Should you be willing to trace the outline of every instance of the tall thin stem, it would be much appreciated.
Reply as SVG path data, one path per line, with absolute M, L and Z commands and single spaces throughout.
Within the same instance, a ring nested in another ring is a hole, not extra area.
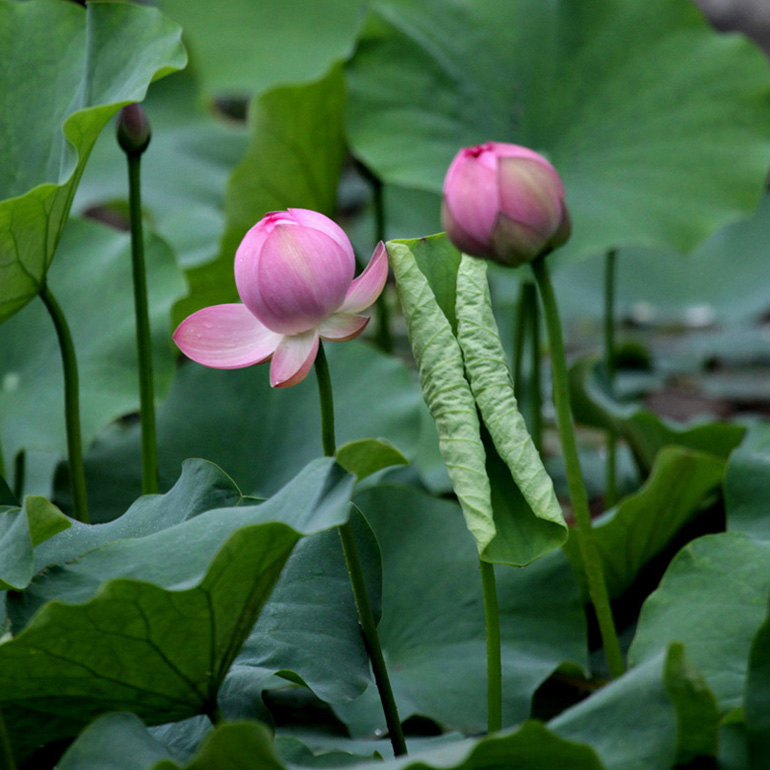
M 368 653 L 383 709 L 394 754 L 398 756 L 407 753 L 407 748 L 378 634 L 376 621 L 371 605 L 352 526 L 349 521 L 338 528 L 361 626 L 364 643 Z M 333 397 L 328 365 L 322 343 L 321 342 L 315 363 L 321 408 L 321 431 L 323 448 L 325 456 L 334 456 L 336 450 Z
M 80 424 L 79 391 L 79 379 L 76 355 L 70 331 L 62 309 L 47 286 L 43 285 L 39 294 L 51 317 L 57 334 L 63 366 L 66 432 L 68 453 L 68 464 L 74 517 L 82 522 L 88 522 L 88 510 Z
M 605 263 L 604 300 L 604 357 L 611 388 L 614 392 L 615 368 L 615 311 L 616 263 L 616 249 L 607 251 Z M 607 433 L 607 456 L 605 498 L 605 508 L 613 507 L 617 499 L 617 449 L 615 433 L 610 429 Z
M 141 441 L 142 451 L 142 489 L 144 494 L 158 493 L 158 463 L 154 395 L 152 349 L 148 305 L 140 188 L 141 155 L 137 153 L 127 153 L 131 239 L 132 264 L 138 359 L 138 372 L 140 395 Z
M 488 714 L 488 733 L 498 732 L 502 727 L 502 681 L 501 640 L 497 592 L 494 565 L 480 560 L 479 563 L 481 572 L 485 618 L 487 653 L 487 692 Z
M 578 544 L 586 576 L 589 593 L 595 610 L 609 670 L 612 677 L 621 676 L 625 668 L 618 638 L 614 623 L 601 560 L 594 536 L 586 491 L 579 460 L 569 400 L 569 391 L 565 351 L 556 299 L 545 258 L 540 258 L 532 264 L 541 298 L 550 347 L 554 399 L 558 425 L 565 462 L 569 492 L 577 524 Z
M 538 453 L 542 454 L 542 392 L 540 358 L 541 343 L 540 334 L 540 315 L 537 302 L 536 287 L 532 284 L 526 284 L 530 287 L 531 297 L 529 308 L 530 316 L 529 327 L 531 343 L 531 371 L 530 375 L 531 431 L 532 439 Z

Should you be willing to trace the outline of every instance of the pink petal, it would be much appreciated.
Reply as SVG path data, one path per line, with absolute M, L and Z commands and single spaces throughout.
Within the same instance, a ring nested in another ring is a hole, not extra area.
M 299 225 L 310 227 L 319 230 L 332 239 L 338 244 L 343 251 L 347 252 L 354 265 L 355 263 L 355 255 L 351 244 L 344 230 L 331 219 L 318 212 L 306 209 L 290 208 L 288 211 Z
M 563 205 L 564 187 L 555 169 L 543 159 L 509 158 L 500 159 L 499 172 L 500 209 L 507 217 L 522 223 L 540 236 L 545 243 L 558 228 L 563 216 Z
M 280 335 L 269 330 L 241 304 L 223 304 L 205 308 L 191 315 L 181 323 L 174 333 L 173 339 L 182 352 L 191 359 L 206 366 L 223 369 L 241 368 L 266 361 L 275 351 L 281 339 Z
M 270 383 L 272 387 L 289 387 L 302 381 L 307 375 L 314 363 L 319 348 L 319 337 L 318 330 L 314 329 L 301 334 L 284 337 L 274 353 L 270 369 Z
M 334 341 L 346 341 L 355 338 L 362 332 L 370 320 L 368 317 L 346 313 L 336 313 L 324 321 L 319 327 L 318 331 L 322 338 Z
M 354 259 L 330 237 L 318 229 L 289 223 L 276 225 L 264 241 L 258 258 L 242 265 L 236 271 L 236 281 L 241 298 L 252 313 L 273 331 L 286 335 L 295 335 L 312 329 L 340 307 L 351 284 L 355 269 Z
M 472 256 L 489 258 L 494 255 L 491 239 L 486 243 L 482 243 L 471 236 L 460 226 L 445 198 L 443 198 L 441 208 L 441 219 L 442 225 L 450 241 L 456 248 L 464 253 Z
M 388 277 L 388 256 L 386 247 L 383 243 L 379 242 L 371 259 L 363 273 L 353 280 L 348 290 L 343 303 L 337 310 L 341 313 L 357 313 L 373 304 L 382 292 Z
M 485 145 L 467 152 L 461 151 L 455 158 L 448 169 L 443 188 L 443 198 L 446 209 L 447 220 L 444 224 L 452 241 L 452 231 L 464 234 L 469 242 L 481 244 L 488 248 L 499 208 L 499 197 L 496 164 L 490 164 L 496 158 Z

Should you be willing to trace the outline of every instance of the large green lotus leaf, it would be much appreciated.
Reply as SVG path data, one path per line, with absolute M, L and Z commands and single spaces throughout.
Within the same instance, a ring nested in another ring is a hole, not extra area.
M 28 585 L 34 574 L 35 556 L 33 548 L 56 534 L 70 527 L 71 522 L 58 508 L 43 497 L 27 495 L 21 508 L 0 509 L 0 590 L 21 590 Z
M 171 757 L 168 749 L 150 733 L 142 721 L 134 714 L 123 712 L 114 712 L 99 717 L 84 730 L 67 750 L 57 764 L 57 770 L 149 770 L 156 762 Z
M 768 616 L 757 632 L 752 642 L 746 688 L 744 709 L 746 722 L 746 734 L 751 768 L 758 770 L 770 764 L 770 616 Z
M 260 692 L 267 687 L 266 676 L 279 672 L 294 681 L 301 681 L 325 702 L 341 704 L 357 698 L 370 683 L 369 661 L 362 640 L 359 621 L 338 531 L 320 533 L 302 540 L 295 549 L 258 621 L 238 656 L 220 695 L 221 705 L 225 714 L 233 718 L 264 718 Z M 350 517 L 370 599 L 376 618 L 380 617 L 382 571 L 377 541 L 365 519 L 354 509 Z
M 742 704 L 752 639 L 765 618 L 768 594 L 770 590 L 770 548 L 741 533 L 724 533 L 704 537 L 692 542 L 680 551 L 667 570 L 658 588 L 643 605 L 635 638 L 629 652 L 629 663 L 636 665 L 655 656 L 672 641 L 684 642 L 689 660 L 700 670 L 717 699 L 720 710 L 724 712 Z M 715 621 L 715 607 L 725 609 Z
M 690 762 L 703 761 L 703 757 L 716 756 L 719 745 L 718 731 L 720 722 L 720 714 L 716 700 L 701 672 L 686 658 L 684 645 L 673 643 L 669 648 L 666 660 L 664 673 L 666 690 L 676 710 L 677 718 L 677 765 L 685 765 Z
M 463 255 L 457 275 L 457 339 L 461 348 L 471 389 L 485 426 L 499 455 L 507 466 L 525 502 L 518 507 L 518 516 L 500 516 L 501 506 L 495 505 L 494 480 L 492 476 L 493 507 L 498 534 L 484 554 L 489 560 L 525 564 L 563 544 L 568 536 L 567 526 L 551 480 L 534 445 L 518 407 L 506 358 L 498 333 L 492 309 L 485 261 Z
M 110 710 L 131 710 L 149 723 L 167 723 L 210 711 L 217 691 L 270 594 L 294 545 L 301 535 L 325 530 L 347 520 L 352 478 L 331 460 L 320 460 L 310 466 L 280 492 L 260 505 L 210 510 L 149 535 L 111 542 L 43 572 L 17 600 L 29 604 L 45 602 L 22 631 L 0 646 L 0 705 L 11 734 L 23 736 L 15 747 L 22 754 L 33 745 L 71 734 L 95 716 Z
M 596 356 L 584 356 L 570 368 L 570 395 L 574 418 L 578 422 L 591 426 L 616 432 L 627 441 L 637 462 L 645 472 L 649 472 L 660 449 L 667 445 L 675 445 L 725 458 L 740 444 L 745 432 L 745 427 L 732 423 L 723 423 L 703 420 L 686 424 L 679 424 L 664 419 L 634 403 L 622 403 L 613 397 L 605 369 Z
M 450 161 L 461 146 L 491 140 L 516 142 L 548 154 L 564 180 L 575 230 L 566 252 L 585 255 L 620 245 L 668 246 L 688 251 L 718 226 L 751 211 L 761 195 L 770 156 L 770 112 L 767 108 L 770 72 L 762 54 L 743 38 L 721 36 L 710 29 L 695 5 L 681 0 L 653 0 L 644 4 L 627 0 L 569 0 L 544 4 L 538 0 L 498 0 L 482 5 L 465 2 L 392 0 L 375 4 L 366 20 L 357 51 L 349 65 L 349 134 L 355 152 L 387 182 L 438 191 Z
M 229 178 L 225 198 L 226 225 L 221 242 L 219 259 L 190 271 L 191 296 L 181 303 L 174 313 L 180 322 L 186 315 L 211 304 L 238 301 L 233 274 L 233 261 L 236 249 L 246 232 L 268 212 L 294 207 L 311 209 L 332 216 L 336 210 L 338 186 L 346 149 L 343 127 L 345 88 L 341 66 L 337 65 L 321 79 L 310 84 L 277 88 L 254 99 L 249 110 L 249 146 Z
M 770 540 L 770 449 L 770 426 L 765 423 L 757 423 L 749 429 L 743 442 L 730 456 L 724 483 L 728 528 L 732 530 L 745 532 L 756 539 L 764 541 Z
M 168 588 L 194 577 L 179 577 L 189 571 L 195 576 L 205 569 L 225 537 L 239 527 L 259 521 L 279 521 L 304 534 L 322 531 L 346 521 L 353 478 L 328 458 L 312 462 L 267 502 L 257 505 L 241 496 L 230 478 L 214 465 L 202 460 L 188 461 L 181 478 L 170 492 L 162 496 L 147 496 L 137 501 L 121 519 L 99 526 L 76 525 L 56 538 L 51 538 L 36 554 L 37 569 L 48 566 L 23 593 L 16 594 L 9 600 L 8 611 L 16 631 L 30 622 L 38 608 L 49 600 L 82 601 L 89 600 L 107 579 L 126 578 L 149 581 Z M 193 544 L 191 553 L 185 553 L 186 537 Z M 165 548 L 169 553 L 161 557 Z
M 312 373 L 301 385 L 286 389 L 270 389 L 267 368 L 259 366 L 225 372 L 190 363 L 180 368 L 166 402 L 157 411 L 161 488 L 169 488 L 178 474 L 179 464 L 187 457 L 204 456 L 228 470 L 244 493 L 267 496 L 284 484 L 308 462 L 322 454 L 318 394 Z M 338 445 L 373 436 L 383 437 L 419 465 L 416 453 L 423 429 L 422 415 L 425 410 L 417 383 L 404 364 L 362 342 L 356 341 L 326 346 L 334 389 Z M 141 491 L 139 429 L 115 426 L 104 435 L 86 459 L 92 515 L 102 520 L 119 515 Z M 65 498 L 66 488 L 57 489 L 57 497 Z
M 325 72 L 333 61 L 347 57 L 351 51 L 360 22 L 361 0 L 340 0 L 321 2 L 314 0 L 288 0 L 280 4 L 255 2 L 251 0 L 229 0 L 228 5 L 211 4 L 203 0 L 162 0 L 161 7 L 183 27 L 185 40 L 201 76 L 203 90 L 208 95 L 248 95 L 261 93 L 274 86 L 311 80 Z
M 3 1 L 0 5 L 0 49 L 4 50 L 0 70 L 0 90 L 4 95 L 0 134 L 6 137 L 0 150 L 0 321 L 10 316 L 36 296 L 44 280 L 66 222 L 74 192 L 92 146 L 107 121 L 123 104 L 142 100 L 150 81 L 185 66 L 186 55 L 180 41 L 181 29 L 153 9 L 130 4 L 90 3 L 87 8 L 46 0 L 22 3 Z
M 169 492 L 163 495 L 146 495 L 139 498 L 118 518 L 105 524 L 89 525 L 73 520 L 67 534 L 41 544 L 36 550 L 36 571 L 52 564 L 62 564 L 75 559 L 87 552 L 116 541 L 144 537 L 161 531 L 210 510 L 237 506 L 248 502 L 230 477 L 214 464 L 204 460 L 188 460 L 183 463 L 181 475 Z
M 379 628 L 401 719 L 417 714 L 431 718 L 447 728 L 477 733 L 486 729 L 486 653 L 483 604 L 476 549 L 465 528 L 459 507 L 455 503 L 438 500 L 406 487 L 384 486 L 358 494 L 355 500 L 374 530 L 381 548 L 383 571 L 382 617 Z M 528 717 L 533 692 L 562 662 L 585 665 L 585 620 L 574 576 L 561 552 L 554 552 L 523 569 L 496 567 L 502 633 L 504 724 L 511 725 Z M 375 688 L 370 686 L 360 699 L 334 709 L 355 735 L 372 735 L 386 727 Z
M 664 648 L 643 664 L 633 668 L 572 708 L 568 709 L 548 723 L 549 728 L 566 739 L 586 743 L 594 749 L 608 770 L 669 770 L 673 765 L 677 750 L 677 711 L 667 690 L 666 671 L 672 653 Z
M 84 445 L 88 446 L 98 432 L 117 417 L 139 409 L 135 320 L 131 273 L 130 236 L 89 221 L 71 220 L 59 247 L 59 256 L 46 281 L 67 316 L 78 359 L 80 379 L 81 428 Z M 11 458 L 24 449 L 42 449 L 66 452 L 62 366 L 55 329 L 41 301 L 34 302 L 0 328 L 0 430 L 4 458 Z M 168 392 L 174 373 L 174 358 L 169 336 L 170 306 L 185 290 L 184 280 L 166 243 L 151 234 L 145 241 L 156 397 L 161 398 Z
M 369 663 L 363 645 L 348 573 L 337 531 L 328 531 L 304 539 L 297 545 L 260 617 L 229 672 L 220 695 L 220 705 L 227 716 L 268 718 L 260 695 L 277 671 L 290 671 L 325 701 L 340 703 L 359 696 L 369 681 Z M 54 563 L 62 564 L 113 541 L 142 538 L 213 509 L 250 504 L 230 478 L 209 461 L 185 461 L 181 478 L 166 495 L 141 497 L 119 518 L 106 524 L 87 526 L 74 521 L 71 533 L 36 548 L 37 570 Z M 365 521 L 355 512 L 351 519 L 375 614 L 380 614 L 381 566 L 376 542 Z M 52 590 L 65 597 L 85 579 L 67 574 L 56 577 L 42 593 L 37 587 L 23 594 L 10 608 L 16 625 L 24 624 Z M 323 494 L 310 509 L 323 516 L 323 510 L 340 511 L 349 497 L 349 486 L 331 483 L 335 477 L 329 470 L 329 460 L 318 461 L 303 472 L 305 478 L 330 478 L 329 490 L 318 481 L 314 484 Z M 284 496 L 283 509 L 296 517 L 286 522 L 298 529 L 301 523 L 296 519 L 307 506 L 308 489 L 295 482 L 279 494 Z M 293 500 L 286 499 L 287 491 L 296 490 Z M 312 581 L 308 581 L 308 565 L 312 565 Z
M 310 766 L 325 767 L 379 767 L 385 770 L 507 770 L 514 767 L 518 770 L 560 770 L 567 765 L 575 770 L 605 770 L 595 753 L 586 745 L 562 739 L 539 722 L 528 722 L 513 734 L 449 743 L 415 753 L 411 756 L 388 760 L 372 765 L 371 758 L 356 762 L 354 757 L 338 753 L 324 758 Z M 283 763 L 276 754 L 269 731 L 261 724 L 241 722 L 221 725 L 211 732 L 190 764 L 181 765 L 169 760 L 159 761 L 151 770 L 219 770 L 224 767 L 233 770 L 250 770 L 257 767 L 267 770 L 284 770 L 305 765 Z
M 594 528 L 596 541 L 602 560 L 610 597 L 617 598 L 630 587 L 645 565 L 664 549 L 680 529 L 697 514 L 704 497 L 718 489 L 724 473 L 725 462 L 715 456 L 676 447 L 664 447 L 657 456 L 650 476 L 638 492 L 622 500 L 609 518 L 597 523 Z M 583 574 L 582 560 L 575 539 L 570 539 L 564 549 L 578 569 L 578 574 Z

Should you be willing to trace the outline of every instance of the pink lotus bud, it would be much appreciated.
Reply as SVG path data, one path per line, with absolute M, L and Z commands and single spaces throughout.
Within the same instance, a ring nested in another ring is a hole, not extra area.
M 513 144 L 489 142 L 469 148 L 463 148 L 455 157 L 448 170 L 443 186 L 442 222 L 449 238 L 457 248 L 469 255 L 491 259 L 510 266 L 517 266 L 531 261 L 563 244 L 571 233 L 571 224 L 565 201 L 565 191 L 562 181 L 551 164 L 536 152 Z
M 205 308 L 184 320 L 174 334 L 174 340 L 186 355 L 199 363 L 216 368 L 239 368 L 271 360 L 270 378 L 272 387 L 284 387 L 298 383 L 307 375 L 315 359 L 321 338 L 336 341 L 352 339 L 362 332 L 369 319 L 357 314 L 374 303 L 384 287 L 388 273 L 387 253 L 384 244 L 380 243 L 365 271 L 354 280 L 355 259 L 352 247 L 343 229 L 324 215 L 303 208 L 268 214 L 246 234 L 235 255 L 235 276 L 237 289 L 244 304 L 228 304 Z

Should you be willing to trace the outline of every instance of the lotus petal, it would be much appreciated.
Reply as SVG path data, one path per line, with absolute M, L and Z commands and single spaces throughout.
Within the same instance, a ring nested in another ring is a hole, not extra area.
M 173 339 L 182 352 L 191 359 L 206 366 L 222 369 L 242 368 L 268 360 L 278 346 L 283 336 L 269 330 L 241 304 L 234 303 L 213 306 L 197 311 L 182 322 L 174 333 Z
M 388 254 L 384 243 L 379 242 L 369 263 L 363 273 L 353 280 L 342 304 L 338 309 L 338 313 L 355 314 L 371 306 L 377 299 L 383 290 L 388 277 Z
M 314 329 L 301 334 L 283 337 L 273 356 L 270 369 L 270 383 L 272 387 L 289 387 L 302 381 L 307 375 L 314 363 L 319 348 L 319 333 Z

